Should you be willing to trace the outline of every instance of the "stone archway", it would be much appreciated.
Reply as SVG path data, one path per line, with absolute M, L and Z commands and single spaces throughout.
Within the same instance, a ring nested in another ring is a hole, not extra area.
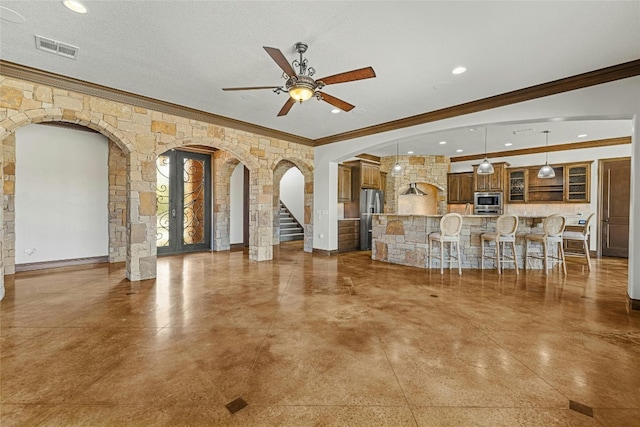
M 256 261 L 272 260 L 272 224 L 270 220 L 272 213 L 271 199 L 273 190 L 271 173 L 266 176 L 265 171 L 271 172 L 266 166 L 266 159 L 260 156 L 256 157 L 257 153 L 249 152 L 225 139 L 214 137 L 191 138 L 171 141 L 157 150 L 156 156 L 170 149 L 193 146 L 205 146 L 217 149 L 213 157 L 214 192 L 213 197 L 214 202 L 213 223 L 214 232 L 213 243 L 214 251 L 230 250 L 230 180 L 234 169 L 240 163 L 244 164 L 249 171 L 250 188 L 249 203 L 249 258 Z
M 144 219 L 132 216 L 132 211 L 139 212 L 140 194 L 139 189 L 130 178 L 131 165 L 137 165 L 137 171 L 144 168 L 134 156 L 135 149 L 133 144 L 124 133 L 104 121 L 94 121 L 88 113 L 81 111 L 63 110 L 59 108 L 41 108 L 33 110 L 28 110 L 13 116 L 7 127 L 0 129 L 0 139 L 3 148 L 0 152 L 0 159 L 4 172 L 0 189 L 3 197 L 8 196 L 8 202 L 2 212 L 1 223 L 6 235 L 2 242 L 2 265 L 0 275 L 4 284 L 4 274 L 13 274 L 15 270 L 15 255 L 13 251 L 15 244 L 15 218 L 16 212 L 12 211 L 14 205 L 10 200 L 14 195 L 16 154 L 15 149 L 15 133 L 17 129 L 32 124 L 52 122 L 67 123 L 78 125 L 91 129 L 107 137 L 109 141 L 109 150 L 110 154 L 109 169 L 110 180 L 119 180 L 117 185 L 126 195 L 118 204 L 110 197 L 109 210 L 119 210 L 119 214 L 109 215 L 120 222 L 119 227 L 114 227 L 114 222 L 110 219 L 109 230 L 109 256 L 110 262 L 126 261 L 126 275 L 129 280 L 141 280 L 142 278 L 155 277 L 155 248 L 138 246 L 133 249 L 132 230 L 140 228 L 140 224 L 144 225 Z M 112 160 L 111 153 L 117 154 Z M 125 220 L 126 226 L 121 223 Z
M 285 173 L 293 167 L 298 168 L 304 177 L 304 218 L 303 222 L 304 234 L 304 252 L 312 252 L 313 248 L 313 167 L 305 162 L 298 159 L 284 158 L 280 158 L 273 163 L 273 216 L 272 220 L 274 233 L 273 238 L 274 244 L 279 244 L 279 219 L 278 215 L 280 194 L 280 182 Z

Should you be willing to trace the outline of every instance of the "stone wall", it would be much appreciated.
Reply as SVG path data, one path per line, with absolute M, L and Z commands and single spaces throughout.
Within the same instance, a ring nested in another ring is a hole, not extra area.
M 438 214 L 443 214 L 447 213 L 447 176 L 450 166 L 450 158 L 443 156 L 398 156 L 397 161 L 402 167 L 402 173 L 394 177 L 391 171 L 396 162 L 396 156 L 390 156 L 381 158 L 380 170 L 387 173 L 387 178 L 385 196 L 385 212 L 396 213 L 398 210 L 397 204 L 398 196 L 408 189 L 410 183 L 426 183 L 434 186 L 438 189 L 437 194 L 437 206 Z
M 313 172 L 313 148 L 303 145 L 131 105 L 73 91 L 65 90 L 0 75 L 0 139 L 3 145 L 1 162 L 4 170 L 2 187 L 4 204 L 1 221 L 4 227 L 0 231 L 4 236 L 2 268 L 11 263 L 14 238 L 12 225 L 14 217 L 12 198 L 14 175 L 10 170 L 15 164 L 15 144 L 14 133 L 17 128 L 33 123 L 56 121 L 78 124 L 100 132 L 121 150 L 126 163 L 126 184 L 122 186 L 121 166 L 125 163 L 122 158 L 110 160 L 110 174 L 116 183 L 109 205 L 115 211 L 110 214 L 110 228 L 114 233 L 115 242 L 123 224 L 116 225 L 122 217 L 126 218 L 126 276 L 131 280 L 149 279 L 156 276 L 156 185 L 155 158 L 166 150 L 191 145 L 202 145 L 217 148 L 245 165 L 250 170 L 250 259 L 258 261 L 269 260 L 272 256 L 273 232 L 273 169 L 280 160 L 287 159 L 302 169 Z M 218 226 L 229 227 L 223 218 L 230 198 L 224 193 L 218 199 Z M 121 259 L 122 250 L 119 242 L 110 253 L 114 261 Z M 121 193 L 124 187 L 126 204 L 122 207 Z M 218 174 L 215 179 L 228 179 Z M 232 169 L 227 168 L 224 173 L 231 174 Z
M 373 240 L 372 259 L 392 263 L 424 268 L 428 268 L 428 234 L 435 231 L 439 231 L 441 216 L 437 215 L 430 216 L 412 215 L 374 215 L 372 233 Z M 497 216 L 472 216 L 463 216 L 463 225 L 460 236 L 460 247 L 462 262 L 462 268 L 481 268 L 481 241 L 480 237 L 483 233 L 496 230 L 496 224 Z M 520 217 L 517 231 L 516 248 L 520 268 L 524 268 L 524 235 L 530 233 L 538 233 L 543 234 L 542 227 L 543 217 Z M 541 256 L 542 252 L 541 244 L 530 244 L 530 253 L 537 256 Z M 542 264 L 540 260 L 532 259 L 529 264 L 529 268 L 536 269 L 542 269 Z M 485 243 L 487 254 L 492 253 L 495 249 L 495 244 Z M 495 268 L 494 263 L 490 260 L 485 260 L 485 268 Z M 435 243 L 431 253 L 436 256 L 440 251 Z M 432 263 L 433 268 L 439 268 L 439 261 L 434 258 Z M 449 244 L 445 248 L 446 259 L 448 259 Z M 511 247 L 507 245 L 507 255 L 511 254 Z M 512 264 L 505 268 L 514 268 Z M 446 261 L 445 268 L 449 265 Z M 454 263 L 456 269 L 458 263 Z

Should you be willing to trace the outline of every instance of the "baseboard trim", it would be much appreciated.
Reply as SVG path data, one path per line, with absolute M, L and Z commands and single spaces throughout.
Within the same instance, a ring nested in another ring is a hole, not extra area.
M 339 251 L 337 250 L 325 250 L 313 248 L 312 253 L 315 254 L 323 255 L 327 256 L 331 256 L 339 254 Z
M 634 299 L 633 299 L 629 297 L 628 299 L 629 303 L 629 308 L 632 310 L 636 310 L 640 311 L 640 300 Z
M 231 244 L 230 246 L 230 250 L 231 252 L 240 251 L 244 251 L 244 244 L 242 243 L 237 243 L 235 244 Z
M 97 257 L 90 257 L 62 260 L 48 261 L 31 263 L 15 264 L 15 272 L 21 272 L 38 270 L 73 266 L 89 264 L 108 263 L 109 261 L 108 256 L 99 256 Z

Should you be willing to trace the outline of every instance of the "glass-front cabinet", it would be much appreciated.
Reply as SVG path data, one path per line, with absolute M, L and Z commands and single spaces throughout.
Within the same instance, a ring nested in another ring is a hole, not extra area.
M 590 200 L 590 173 L 591 165 L 587 163 L 585 164 L 575 164 L 565 167 L 565 175 L 564 179 L 565 183 L 564 188 L 564 198 L 566 202 L 571 202 L 588 203 Z
M 526 193 L 527 185 L 527 176 L 526 169 L 510 169 L 508 175 L 509 179 L 508 180 L 509 189 L 508 196 L 508 203 L 521 203 L 527 201 Z

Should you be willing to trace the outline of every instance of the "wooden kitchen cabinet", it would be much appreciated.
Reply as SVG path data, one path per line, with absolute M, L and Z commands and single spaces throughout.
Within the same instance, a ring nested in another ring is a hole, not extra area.
M 532 166 L 524 168 L 518 168 L 508 169 L 507 176 L 507 203 L 522 203 L 527 202 L 536 203 L 561 202 L 570 203 L 590 203 L 591 161 L 582 163 L 566 163 L 552 166 L 555 173 L 555 178 L 537 178 L 541 166 Z
M 380 189 L 380 170 L 379 165 L 365 162 L 361 162 L 361 187 L 363 188 Z
M 379 164 L 371 162 L 358 160 L 356 161 L 345 162 L 344 165 L 352 168 L 352 178 L 354 185 L 354 190 L 366 188 L 375 189 L 380 189 L 381 182 L 380 177 L 380 168 Z
M 447 191 L 448 195 L 447 202 L 451 204 L 473 203 L 474 184 L 474 175 L 471 171 L 466 173 L 452 173 L 448 174 L 448 184 Z
M 508 194 L 507 201 L 510 203 L 522 203 L 527 201 L 528 177 L 527 170 L 523 168 L 517 169 L 508 169 Z
M 591 163 L 585 163 L 583 164 L 573 164 L 565 166 L 564 171 L 564 202 L 589 203 L 590 201 L 590 177 Z
M 338 166 L 338 203 L 352 202 L 352 171 L 351 167 L 340 164 Z
M 360 220 L 356 219 L 345 219 L 341 220 L 338 220 L 338 251 L 341 252 L 358 250 L 360 245 Z
M 501 162 L 499 163 L 492 163 L 494 169 L 494 173 L 489 175 L 479 175 L 477 172 L 478 165 L 474 165 L 474 191 L 479 192 L 503 192 L 505 189 L 506 173 L 506 169 L 510 164 L 505 162 Z

